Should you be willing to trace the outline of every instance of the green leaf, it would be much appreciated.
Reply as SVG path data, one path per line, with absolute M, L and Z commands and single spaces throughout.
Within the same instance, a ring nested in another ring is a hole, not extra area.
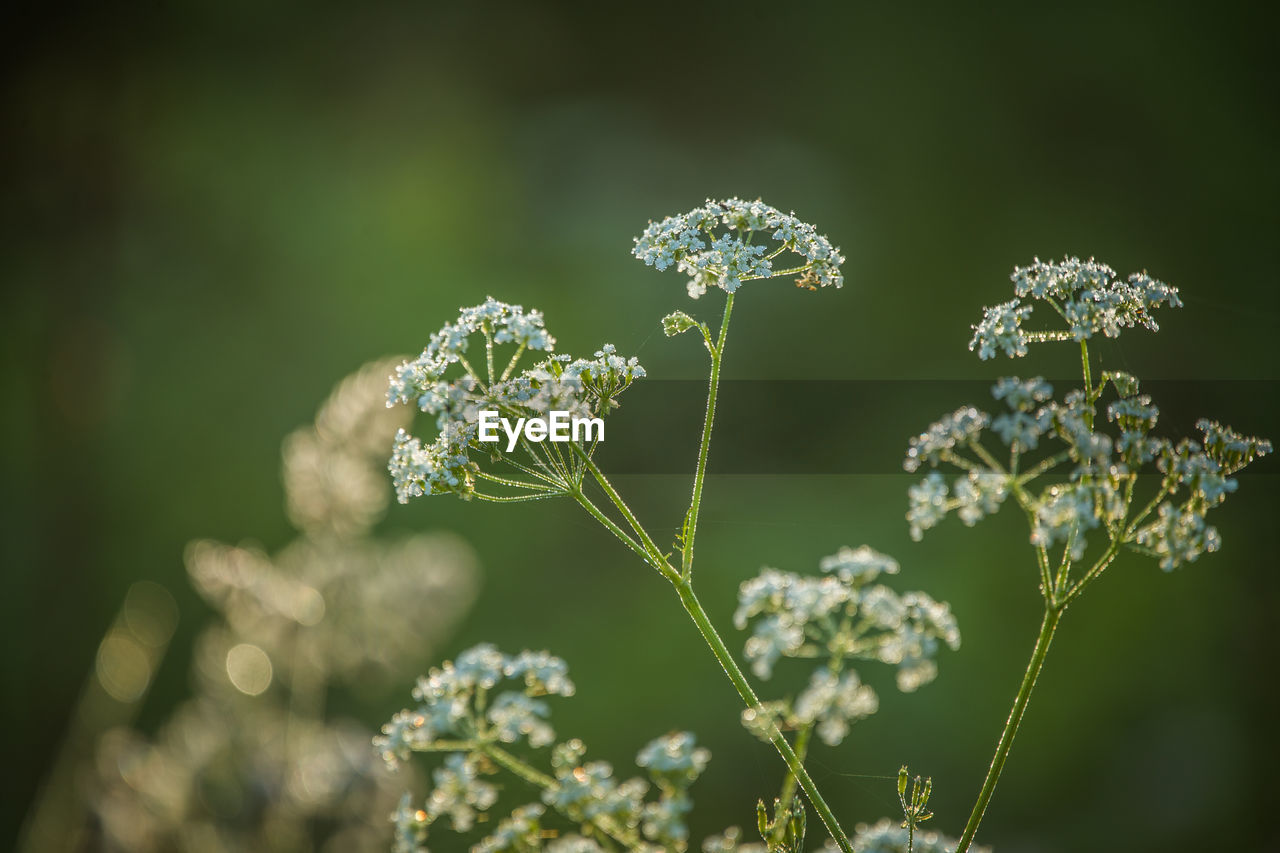
M 1119 371 L 1106 371 L 1103 375 L 1103 382 L 1111 381 L 1115 388 L 1118 395 L 1122 398 L 1134 397 L 1139 391 L 1139 381 L 1134 375 Z
M 681 311 L 676 311 L 663 318 L 662 323 L 664 332 L 666 336 L 670 337 L 680 334 L 697 325 L 696 321 L 687 314 Z

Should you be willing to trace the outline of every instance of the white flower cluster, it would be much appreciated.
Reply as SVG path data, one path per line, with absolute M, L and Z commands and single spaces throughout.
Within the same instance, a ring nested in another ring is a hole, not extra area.
M 831 746 L 840 743 L 848 733 L 849 723 L 873 714 L 879 706 L 875 691 L 844 665 L 849 660 L 875 660 L 897 667 L 897 687 L 907 693 L 936 677 L 935 657 L 941 643 L 958 649 L 961 635 L 948 606 L 920 592 L 899 593 L 875 581 L 881 576 L 899 572 L 897 561 L 864 545 L 856 549 L 846 548 L 820 562 L 825 576 L 804 576 L 768 568 L 741 585 L 734 620 L 738 629 L 753 629 L 744 650 L 757 677 L 770 678 L 778 658 L 826 658 L 829 664 L 817 670 L 804 690 L 792 701 L 766 704 L 763 714 L 751 708 L 744 715 L 744 721 L 756 734 L 766 735 L 773 726 L 795 727 L 816 724 L 819 737 Z
M 489 298 L 484 304 L 462 309 L 458 319 L 435 332 L 421 356 L 401 364 L 390 378 L 386 405 L 409 404 L 434 417 L 438 433 L 428 444 L 402 429 L 397 433 L 388 467 L 399 502 L 426 495 L 454 494 L 467 499 L 475 495 L 482 461 L 494 459 L 495 444 L 482 445 L 478 440 L 477 425 L 481 411 L 496 411 L 509 419 L 545 418 L 551 411 L 561 411 L 572 417 L 602 416 L 618 405 L 616 397 L 646 373 L 636 359 L 620 357 L 612 345 L 605 344 L 592 359 L 575 359 L 566 355 L 552 355 L 517 373 L 516 369 L 525 351 L 553 351 L 556 340 L 546 332 L 542 314 Z M 495 363 L 495 350 L 503 344 L 516 349 Z M 474 342 L 480 354 L 473 354 L 479 367 L 467 358 Z M 449 378 L 455 366 L 461 366 L 460 374 Z
M 538 851 L 549 853 L 607 853 L 606 849 L 594 840 L 575 834 L 556 837 L 557 832 L 543 828 L 542 819 L 546 813 L 546 808 L 537 802 L 516 807 L 508 817 L 501 820 L 493 832 L 471 847 L 473 853 L 531 853 Z M 402 810 L 393 815 L 397 830 L 394 853 L 429 853 L 425 844 L 429 823 L 426 810 L 414 810 L 409 804 L 411 798 L 406 794 Z
M 1174 483 L 1184 491 L 1181 502 L 1163 501 L 1157 509 L 1157 519 L 1136 531 L 1135 542 L 1159 560 L 1161 568 L 1167 570 L 1194 560 L 1203 553 L 1216 551 L 1220 545 L 1220 537 L 1216 529 L 1205 522 L 1206 513 L 1223 502 L 1228 494 L 1237 490 L 1237 481 L 1230 476 L 1255 460 L 1272 452 L 1271 441 L 1244 436 L 1214 421 L 1202 419 L 1196 423 L 1204 438 L 1202 443 L 1184 440 L 1171 449 L 1166 442 L 1156 460 L 1157 467 L 1165 476 L 1166 482 Z
M 612 766 L 608 762 L 598 761 L 584 763 L 585 747 L 577 739 L 557 746 L 552 761 L 558 789 L 544 792 L 544 801 L 570 820 L 582 823 L 604 820 L 606 825 L 633 832 L 638 826 L 642 840 L 638 839 L 632 849 L 646 851 L 686 849 L 689 832 L 685 820 L 693 805 L 687 790 L 705 769 L 710 759 L 710 751 L 697 746 L 693 735 L 687 732 L 675 732 L 653 740 L 641 749 L 636 758 L 637 765 L 647 770 L 658 795 L 657 799 L 645 800 L 651 784 L 637 777 L 620 782 L 614 779 Z
M 1049 425 L 1043 409 L 1034 411 L 1038 406 L 1051 398 L 1053 391 L 1052 386 L 1039 377 L 1024 381 L 1016 377 L 1006 377 L 998 380 L 992 391 L 993 397 L 1006 403 L 1010 410 L 996 417 L 991 424 L 992 428 L 1006 445 L 1017 446 L 1020 451 L 1037 449 L 1039 437 Z
M 546 704 L 535 697 L 546 695 L 570 696 L 574 690 L 563 661 L 545 652 L 525 651 L 511 657 L 484 643 L 466 651 L 420 680 L 413 693 L 420 706 L 396 714 L 375 740 L 376 751 L 393 767 L 415 750 L 448 752 L 443 766 L 433 772 L 434 787 L 418 808 L 407 793 L 392 818 L 396 827 L 396 853 L 425 853 L 429 829 L 445 818 L 453 831 L 468 832 L 497 803 L 500 786 L 487 779 L 518 758 L 495 761 L 492 748 L 521 741 L 536 749 L 553 743 Z M 636 756 L 636 764 L 647 771 L 649 778 L 616 779 L 611 763 L 585 760 L 586 747 L 577 739 L 555 745 L 550 757 L 551 775 L 528 766 L 520 776 L 542 787 L 541 802 L 519 806 L 472 849 L 481 853 L 546 850 L 550 853 L 607 850 L 592 836 L 605 837 L 641 853 L 685 850 L 689 834 L 685 819 L 693 805 L 687 791 L 707 767 L 711 756 L 688 732 L 673 732 L 647 743 Z M 545 842 L 559 833 L 544 826 L 549 809 L 588 834 L 567 835 Z
M 963 407 L 931 424 L 927 431 L 911 439 L 904 467 L 908 472 L 915 472 L 924 461 L 935 466 L 944 454 L 977 438 L 990 422 L 990 416 L 972 407 Z
M 1153 310 L 1164 305 L 1181 307 L 1178 290 L 1143 273 L 1135 273 L 1122 281 L 1107 264 L 1070 258 L 1054 263 L 1041 262 L 1037 257 L 1030 266 L 1016 268 L 1011 276 L 1017 298 L 985 309 L 982 321 L 976 327 L 969 348 L 978 352 L 980 359 L 990 359 L 1000 351 L 1010 357 L 1026 356 L 1028 343 L 1050 340 L 1086 340 L 1099 333 L 1116 338 L 1122 329 L 1140 326 L 1156 332 L 1158 326 L 1152 314 Z M 1028 332 L 1021 327 L 1034 308 L 1021 300 L 1028 298 L 1045 302 L 1066 322 L 1066 331 Z
M 733 294 L 743 281 L 774 277 L 773 260 L 785 250 L 797 255 L 805 262 L 801 266 L 786 272 L 799 274 L 798 284 L 814 290 L 818 286 L 842 287 L 843 277 L 839 268 L 845 259 L 826 237 L 818 234 L 815 227 L 760 201 L 749 202 L 733 198 L 722 201 L 707 200 L 706 205 L 649 225 L 641 236 L 636 238 L 632 254 L 660 271 L 672 266 L 689 276 L 688 291 L 691 298 L 697 298 L 713 285 Z M 750 242 L 756 233 L 777 242 L 776 248 Z
M 549 695 L 570 696 L 575 692 L 564 661 L 545 652 L 524 651 L 509 657 L 488 644 L 480 644 L 459 654 L 454 662 L 447 662 L 419 679 L 412 696 L 420 703 L 417 708 L 400 711 L 382 728 L 382 734 L 373 742 L 385 761 L 394 768 L 416 748 L 426 748 L 438 739 L 469 739 L 485 732 L 504 744 L 524 740 L 534 747 L 546 746 L 554 740 L 554 732 L 546 720 L 550 712 L 546 703 L 535 697 Z M 508 689 L 495 693 L 501 683 Z M 503 682 L 518 682 L 509 686 Z
M 413 497 L 450 493 L 465 497 L 475 492 L 475 475 L 480 466 L 471 460 L 469 453 L 476 443 L 476 427 L 472 423 L 450 422 L 445 425 L 432 443 L 424 446 L 421 441 L 402 428 L 398 430 L 394 440 L 392 454 L 388 463 L 398 501 L 403 504 Z
M 832 746 L 840 744 L 849 732 L 851 723 L 869 717 L 879 709 L 878 697 L 871 687 L 862 683 L 856 671 L 848 671 L 838 675 L 826 669 L 819 669 L 812 674 L 809 685 L 795 698 L 792 717 L 797 724 L 816 724 L 816 732 L 823 742 Z
M 912 473 L 924 462 L 954 464 L 962 472 L 950 488 L 940 471 L 933 471 L 908 490 L 908 521 L 912 537 L 917 540 L 954 510 L 968 527 L 998 510 L 1016 484 L 1022 490 L 1032 519 L 1031 542 L 1045 548 L 1063 545 L 1073 561 L 1085 555 L 1088 531 L 1104 527 L 1110 538 L 1123 536 L 1128 547 L 1156 556 L 1166 571 L 1219 548 L 1218 531 L 1205 523 L 1205 514 L 1237 487 L 1230 475 L 1271 450 L 1269 441 L 1241 435 L 1215 422 L 1203 420 L 1197 424 L 1204 436 L 1203 445 L 1186 439 L 1176 445 L 1152 434 L 1160 414 L 1148 395 L 1140 394 L 1136 377 L 1109 371 L 1092 394 L 1073 389 L 1060 402 L 1052 400 L 1052 387 L 1041 378 L 1003 377 L 991 390 L 1009 409 L 990 422 L 991 430 L 1017 459 L 1049 439 L 1063 446 L 1057 460 L 1074 463 L 1066 479 L 1045 485 L 1038 494 L 1029 494 L 1027 478 L 995 465 L 977 444 L 987 417 L 971 409 L 959 409 L 911 440 L 903 468 Z M 1135 528 L 1126 524 L 1139 471 L 1151 462 L 1164 476 L 1155 519 Z M 1106 422 L 1113 424 L 1118 435 L 1104 433 L 1095 408 L 1107 384 L 1118 396 L 1106 408 Z M 1028 278 L 1033 286 L 1051 294 L 1064 287 L 1046 276 Z M 1050 463 L 1041 474 L 1058 467 Z
M 974 335 L 969 345 L 970 351 L 977 349 L 980 358 L 984 360 L 991 358 L 999 351 L 1011 357 L 1025 356 L 1028 352 L 1028 339 L 1020 324 L 1033 313 L 1033 306 L 1023 305 L 1016 299 L 985 308 L 983 319 L 974 328 Z
M 525 313 L 522 306 L 503 303 L 490 297 L 480 305 L 462 309 L 456 321 L 445 325 L 429 339 L 427 346 L 419 357 L 400 366 L 392 378 L 387 404 L 416 402 L 423 411 L 435 413 L 446 410 L 449 398 L 437 400 L 430 396 L 443 392 L 437 385 L 451 365 L 464 361 L 473 336 L 484 333 L 495 345 L 510 342 L 531 350 L 550 351 L 554 349 L 555 339 L 545 331 L 542 313 L 535 310 Z
M 569 360 L 563 356 L 552 358 L 540 366 L 560 385 L 573 388 L 580 387 L 587 394 L 590 412 L 606 412 L 618 406 L 616 397 L 628 388 L 634 381 L 646 377 L 646 372 L 635 357 L 624 358 L 616 353 L 616 348 L 610 344 L 604 344 L 595 354 L 595 358 Z
M 466 832 L 474 825 L 479 815 L 484 813 L 496 803 L 499 795 L 496 787 L 483 779 L 478 761 L 470 756 L 455 753 L 446 757 L 444 766 L 433 771 L 433 788 L 424 805 L 428 823 L 447 816 L 456 832 Z

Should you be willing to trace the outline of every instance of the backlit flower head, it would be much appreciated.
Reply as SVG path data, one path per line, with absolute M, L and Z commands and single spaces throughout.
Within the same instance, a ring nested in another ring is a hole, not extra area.
M 838 249 L 812 226 L 758 200 L 753 202 L 732 198 L 722 201 L 708 200 L 704 206 L 651 224 L 635 242 L 632 254 L 660 271 L 673 266 L 689 277 L 688 291 L 691 298 L 698 298 L 710 287 L 718 287 L 733 294 L 744 281 L 796 274 L 798 286 L 815 289 L 819 286 L 841 287 L 844 281 L 839 267 L 845 260 Z M 785 253 L 795 256 L 798 265 L 775 271 L 774 261 Z
M 856 549 L 845 547 L 820 562 L 824 576 L 806 576 L 767 568 L 741 585 L 734 623 L 740 629 L 752 629 L 743 651 L 757 676 L 768 679 L 780 658 L 826 659 L 794 702 L 773 703 L 744 713 L 744 723 L 752 732 L 766 739 L 776 728 L 815 724 L 820 739 L 834 746 L 844 738 L 851 722 L 874 713 L 879 704 L 875 693 L 849 666 L 853 660 L 874 660 L 896 667 L 898 688 L 909 692 L 936 677 L 934 658 L 942 645 L 956 650 L 961 637 L 949 607 L 920 592 L 899 593 L 875 580 L 899 572 L 897 561 L 864 545 Z
M 1036 258 L 1030 266 L 1016 268 L 1011 276 L 1017 298 L 985 309 L 982 321 L 973 327 L 974 334 L 968 348 L 985 360 L 1001 353 L 1013 357 L 1026 356 L 1029 343 L 1067 340 L 1084 341 L 1099 333 L 1109 337 L 1117 337 L 1123 329 L 1141 326 L 1152 331 L 1159 330 L 1152 311 L 1163 306 L 1178 307 L 1182 304 L 1176 289 L 1143 273 L 1134 273 L 1124 281 L 1106 264 L 1069 257 L 1060 262 L 1046 263 Z M 1022 327 L 1034 311 L 1032 300 L 1039 301 L 1060 320 L 1065 328 L 1030 331 Z
M 487 411 L 516 424 L 547 418 L 552 411 L 585 421 L 604 416 L 618 406 L 617 397 L 646 372 L 636 359 L 619 356 L 613 346 L 605 343 L 592 360 L 552 354 L 556 340 L 546 331 L 542 314 L 488 298 L 484 304 L 462 309 L 458 318 L 434 333 L 420 357 L 401 364 L 390 378 L 386 405 L 411 404 L 435 419 L 435 440 L 423 441 L 402 428 L 397 434 L 388 466 L 399 502 L 426 495 L 454 494 L 464 498 L 532 499 L 566 493 L 577 467 L 552 460 L 546 449 L 528 441 L 519 444 L 489 433 L 499 441 L 487 443 L 478 428 L 481 414 Z M 519 369 L 525 352 L 543 352 L 549 355 L 531 366 Z M 477 490 L 482 480 L 507 488 L 498 495 Z M 535 483 L 515 474 L 535 469 Z M 504 448 L 522 457 L 521 462 L 504 458 Z M 502 463 L 509 463 L 501 471 L 488 470 Z
M 937 470 L 909 488 L 907 519 L 914 540 L 954 511 L 968 526 L 997 511 L 1012 493 L 1030 521 L 1030 542 L 1039 549 L 1043 584 L 1048 584 L 1049 549 L 1062 548 L 1062 566 L 1083 559 L 1091 538 L 1112 544 L 1107 561 L 1121 547 L 1157 558 L 1161 569 L 1171 569 L 1219 548 L 1220 536 L 1204 517 L 1238 487 L 1232 474 L 1273 449 L 1269 441 L 1242 435 L 1212 420 L 1197 422 L 1204 443 L 1184 439 L 1176 443 L 1154 434 L 1161 412 L 1133 375 L 1106 370 L 1096 382 L 1092 380 L 1054 400 L 1052 387 L 1041 378 L 1005 377 L 992 386 L 992 395 L 1009 409 L 992 419 L 970 407 L 962 407 L 911 439 L 903 469 L 914 473 L 924 464 L 954 466 L 961 473 L 951 486 Z M 1027 341 L 1086 340 L 1097 332 L 1113 337 L 1122 329 L 1139 325 L 1155 331 L 1154 308 L 1181 305 L 1176 290 L 1141 273 L 1121 282 L 1107 265 L 1069 259 L 1052 265 L 1040 262 L 1014 271 L 1013 280 L 1018 298 L 1042 300 L 1067 323 L 1067 330 L 1028 333 L 1020 326 L 1033 307 L 1015 300 L 988 310 L 970 345 L 985 359 L 1000 350 L 1012 356 L 1025 354 Z M 1153 466 L 1162 476 L 1157 494 L 1135 499 L 1141 470 Z M 990 433 L 1004 446 L 992 450 L 982 443 Z

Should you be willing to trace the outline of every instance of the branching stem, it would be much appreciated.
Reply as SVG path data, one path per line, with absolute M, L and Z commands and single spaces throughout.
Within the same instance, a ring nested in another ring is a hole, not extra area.
M 766 712 L 760 701 L 702 607 L 688 581 L 678 577 L 673 583 L 685 608 L 724 671 L 748 708 L 759 714 Z M 810 803 L 818 814 L 830 836 L 844 853 L 853 853 L 853 849 L 830 808 L 821 795 L 796 752 L 777 727 L 772 726 L 770 740 L 782 757 L 790 773 L 795 776 Z
M 706 411 L 694 479 L 691 500 L 683 528 L 681 576 L 687 581 L 692 577 L 694 546 L 709 449 L 713 428 L 721 366 L 735 294 L 729 293 L 726 298 L 724 312 L 716 345 L 710 349 L 711 365 Z
M 1015 736 L 1046 658 L 1050 644 L 1064 608 L 1046 607 L 1043 622 L 1029 663 L 1005 725 L 998 742 L 995 753 L 978 797 L 956 849 L 957 853 L 965 853 L 972 843 L 1005 764 Z

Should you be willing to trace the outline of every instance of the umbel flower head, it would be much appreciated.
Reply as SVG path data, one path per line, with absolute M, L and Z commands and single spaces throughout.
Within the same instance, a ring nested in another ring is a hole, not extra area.
M 969 407 L 943 418 L 911 441 L 903 467 L 912 473 L 925 464 L 934 467 L 945 464 L 961 470 L 951 485 L 936 469 L 908 490 L 910 535 L 917 540 L 954 510 L 968 527 L 995 511 L 1014 493 L 1031 520 L 1031 543 L 1041 549 L 1063 546 L 1072 562 L 1084 557 L 1091 531 L 1100 530 L 1113 545 L 1155 557 L 1166 571 L 1219 548 L 1218 530 L 1206 524 L 1205 515 L 1238 488 L 1233 474 L 1272 450 L 1270 441 L 1242 435 L 1206 418 L 1197 423 L 1203 441 L 1184 439 L 1176 443 L 1152 434 L 1160 413 L 1149 396 L 1138 393 L 1138 381 L 1128 374 L 1106 373 L 1106 381 L 1091 392 L 1072 390 L 1059 401 L 1052 400 L 1052 387 L 1040 377 L 1025 381 L 1012 377 L 1002 378 L 991 391 L 1009 410 L 995 418 Z M 1160 487 L 1143 511 L 1133 499 L 1140 471 L 1153 467 L 1161 476 Z M 1018 465 L 1004 466 L 981 442 L 990 433 Z M 1106 384 L 1116 389 L 1118 398 L 1105 407 L 1105 423 L 1095 410 Z M 1028 461 L 1031 450 L 1041 451 Z
M 945 416 L 911 441 L 903 467 L 908 471 L 948 464 L 961 472 L 951 485 L 936 469 L 909 490 L 908 523 L 915 540 L 954 510 L 968 527 L 997 510 L 1012 495 L 1028 516 L 1045 587 L 1064 584 L 1071 563 L 1083 559 L 1092 531 L 1101 531 L 1109 545 L 1094 568 L 1073 588 L 1058 591 L 1070 597 L 1101 572 L 1121 548 L 1155 557 L 1167 571 L 1219 548 L 1220 535 L 1204 517 L 1238 486 L 1232 475 L 1273 449 L 1269 441 L 1240 434 L 1216 422 L 1203 419 L 1196 424 L 1204 439 L 1174 442 L 1154 434 L 1160 411 L 1133 375 L 1105 371 L 1100 381 L 1092 381 L 1086 342 L 1097 333 L 1114 338 L 1122 329 L 1138 326 L 1159 330 L 1152 312 L 1160 306 L 1181 307 L 1177 289 L 1137 272 L 1122 282 L 1106 264 L 1069 258 L 1057 263 L 1036 262 L 1015 269 L 1012 278 L 1017 299 L 987 309 L 969 347 L 986 360 L 1000 351 L 1011 357 L 1026 355 L 1028 342 L 1075 341 L 1081 345 L 1084 386 L 1053 400 L 1053 388 L 1042 378 L 1004 377 L 991 390 L 1006 410 L 994 418 L 970 405 Z M 1034 308 L 1022 299 L 1046 303 L 1065 323 L 1066 329 L 1032 332 L 1021 327 Z M 1154 497 L 1136 499 L 1139 472 L 1152 466 L 1163 476 Z M 1062 547 L 1060 581 L 1051 581 L 1049 548 Z M 983 442 L 992 435 L 1004 447 L 994 455 Z M 1102 409 L 1101 400 L 1110 387 L 1115 397 Z
M 766 704 L 764 715 L 749 709 L 743 721 L 756 733 L 767 737 L 771 726 L 797 727 L 815 724 L 817 734 L 827 745 L 838 745 L 848 733 L 850 723 L 877 712 L 878 696 L 847 664 L 859 660 L 877 661 L 896 667 L 898 689 L 909 693 L 937 677 L 935 658 L 942 644 L 956 650 L 961 642 L 958 627 L 947 603 L 937 602 L 923 592 L 898 593 L 877 580 L 883 575 L 898 574 L 897 561 L 864 545 L 856 549 L 846 547 L 821 561 L 822 576 L 805 576 L 768 568 L 741 585 L 734 623 L 740 629 L 753 629 L 744 650 L 756 676 L 769 679 L 779 658 L 817 659 L 823 662 L 794 701 Z
M 707 200 L 706 204 L 681 215 L 671 216 L 650 225 L 635 242 L 632 254 L 660 271 L 672 266 L 689 276 L 688 291 L 691 298 L 698 298 L 711 286 L 733 294 L 743 281 L 797 275 L 797 285 L 812 290 L 820 286 L 841 287 L 844 279 L 839 267 L 845 260 L 838 249 L 812 226 L 758 200 L 750 202 L 732 198 L 722 201 Z M 774 261 L 786 252 L 796 256 L 799 265 L 775 271 Z
M 1026 355 L 1028 342 L 1075 341 L 1081 346 L 1084 385 L 1055 400 L 1053 389 L 1043 378 L 1004 377 L 991 390 L 1006 410 L 994 418 L 970 405 L 944 417 L 911 440 L 903 467 L 910 472 L 946 464 L 960 471 L 951 485 L 937 469 L 909 489 L 908 523 L 915 540 L 954 510 L 968 527 L 994 512 L 1012 495 L 1028 517 L 1046 592 L 1072 599 L 1123 549 L 1154 556 L 1167 571 L 1219 548 L 1220 536 L 1204 517 L 1238 486 L 1232 475 L 1273 449 L 1269 441 L 1240 434 L 1211 420 L 1196 423 L 1204 439 L 1174 441 L 1154 435 L 1160 411 L 1131 374 L 1108 371 L 1095 383 L 1091 378 L 1087 341 L 1097 333 L 1114 338 L 1123 329 L 1138 326 L 1159 330 L 1152 311 L 1162 306 L 1181 307 L 1177 289 L 1138 272 L 1122 282 L 1106 264 L 1069 258 L 1054 264 L 1037 260 L 1011 275 L 1017 299 L 987 309 L 969 347 L 986 360 L 1000 351 L 1011 357 Z M 1071 563 L 1081 560 L 1095 531 L 1109 544 L 1096 563 L 1075 585 L 1065 588 Z M 1066 329 L 1027 332 L 1022 326 L 1034 307 L 1027 299 L 1047 304 L 1065 323 Z M 1137 498 L 1140 471 L 1154 467 L 1162 477 L 1154 496 Z M 1050 577 L 1050 548 L 1062 548 L 1058 581 Z M 1115 397 L 1102 409 L 1101 402 L 1109 388 Z M 987 445 L 1004 446 L 994 454 Z
M 975 326 L 969 348 L 985 360 L 1001 352 L 1010 357 L 1026 356 L 1029 343 L 1067 340 L 1084 341 L 1100 333 L 1108 337 L 1117 337 L 1122 329 L 1140 326 L 1158 332 L 1158 326 L 1152 312 L 1160 306 L 1182 307 L 1177 289 L 1152 278 L 1144 272 L 1131 274 L 1127 280 L 1121 280 L 1113 269 L 1092 259 L 1084 261 L 1069 256 L 1059 263 L 1045 263 L 1036 258 L 1030 266 L 1016 268 L 1011 276 L 1017 298 L 985 309 L 983 319 Z M 1024 330 L 1023 324 L 1034 312 L 1034 304 L 1031 299 L 1046 305 L 1065 323 L 1066 329 L 1035 331 Z
M 464 834 L 488 819 L 501 791 L 524 790 L 530 783 L 540 789 L 540 801 L 518 806 L 472 849 L 486 853 L 545 850 L 551 853 L 605 853 L 615 842 L 624 849 L 646 853 L 686 850 L 689 833 L 685 820 L 693 805 L 688 790 L 707 767 L 711 754 L 689 732 L 673 732 L 652 740 L 639 751 L 635 763 L 649 775 L 619 780 L 609 761 L 586 761 L 586 746 L 577 738 L 554 744 L 549 757 L 550 773 L 538 769 L 505 751 L 508 745 L 525 744 L 535 752 L 555 742 L 545 696 L 570 696 L 575 692 L 564 661 L 545 652 L 524 651 L 510 656 L 485 643 L 468 650 L 420 679 L 413 693 L 418 706 L 396 713 L 374 745 L 393 768 L 415 751 L 445 753 L 443 765 L 433 772 L 433 787 L 419 806 L 407 793 L 393 816 L 397 853 L 425 853 L 428 833 L 446 826 Z M 520 777 L 521 785 L 504 785 L 494 777 L 506 769 Z M 556 823 L 582 830 L 584 835 L 559 833 Z M 604 847 L 596 839 L 608 839 Z
M 435 418 L 436 439 L 426 444 L 403 429 L 397 433 L 389 469 L 401 504 L 416 496 L 450 493 L 466 498 L 528 500 L 564 494 L 581 476 L 580 461 L 524 440 L 516 453 L 502 452 L 509 442 L 504 438 L 495 443 L 483 443 L 477 426 L 481 411 L 493 411 L 517 424 L 521 419 L 546 418 L 553 410 L 582 420 L 602 417 L 618 406 L 616 397 L 646 373 L 636 359 L 619 356 L 612 345 L 604 344 L 593 359 L 575 359 L 565 355 L 552 355 L 556 340 L 546 331 L 542 313 L 490 299 L 481 305 L 462 309 L 458 318 L 435 332 L 420 357 L 400 365 L 390 379 L 387 405 L 408 404 Z M 481 479 L 518 493 L 488 494 L 476 491 Z M 547 358 L 517 372 L 525 352 L 546 352 Z M 509 469 L 499 473 L 483 468 L 505 462 Z M 584 452 L 589 456 L 595 445 L 591 441 Z

